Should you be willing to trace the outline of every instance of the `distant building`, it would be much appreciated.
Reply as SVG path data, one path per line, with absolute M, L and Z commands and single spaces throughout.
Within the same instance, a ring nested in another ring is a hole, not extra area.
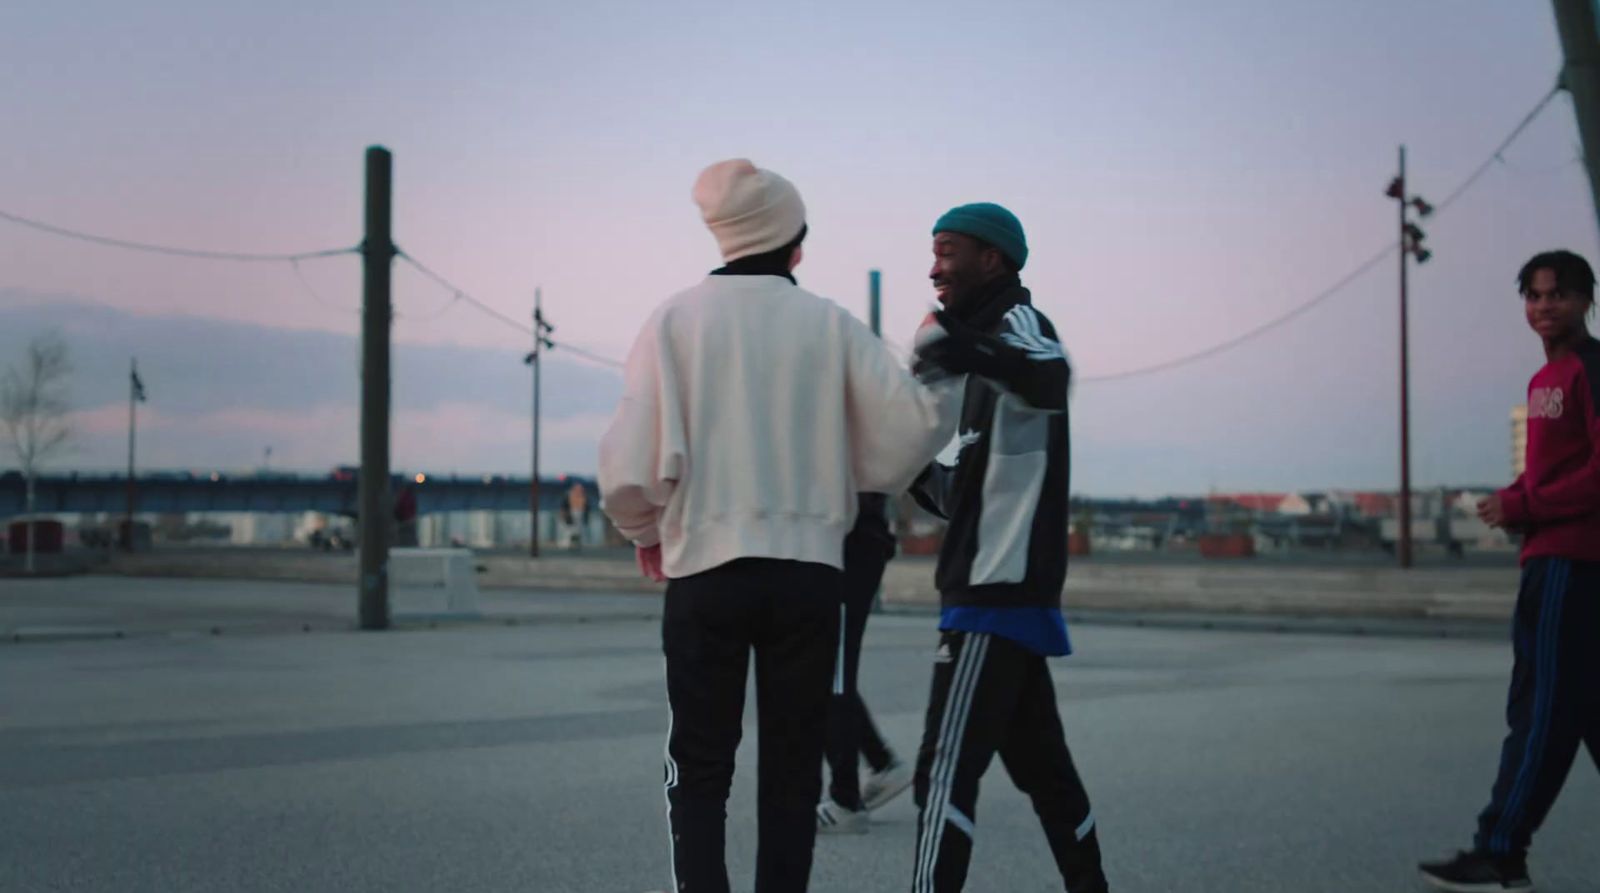
M 1399 501 L 1397 496 L 1393 494 L 1380 492 L 1358 492 L 1351 495 L 1357 516 L 1372 519 L 1392 517 L 1396 515 Z
M 1212 494 L 1207 498 L 1213 512 L 1220 511 L 1242 512 L 1253 515 L 1280 515 L 1298 517 L 1334 513 L 1333 503 L 1326 493 L 1270 493 L 1242 493 Z
M 1527 405 L 1517 405 L 1510 412 L 1511 428 L 1511 460 L 1513 478 L 1522 475 L 1525 470 L 1526 447 L 1527 441 Z
M 1301 494 L 1292 493 L 1285 496 L 1278 504 L 1276 510 L 1280 514 L 1294 516 L 1308 516 L 1314 513 L 1313 499 Z
M 1207 497 L 1213 508 L 1228 507 L 1254 514 L 1275 514 L 1291 495 L 1284 493 L 1214 493 Z

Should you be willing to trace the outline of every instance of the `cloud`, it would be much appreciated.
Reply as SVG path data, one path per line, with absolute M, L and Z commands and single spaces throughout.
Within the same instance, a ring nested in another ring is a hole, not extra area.
M 1392 342 L 1388 337 L 1338 337 L 1389 311 L 1386 284 L 1376 284 L 1324 309 L 1307 324 L 1173 373 L 1118 382 L 1079 384 L 1072 403 L 1075 492 L 1150 495 L 1220 488 L 1233 490 L 1395 486 L 1398 480 Z M 77 441 L 60 466 L 117 469 L 126 463 L 127 363 L 136 354 L 151 400 L 140 407 L 139 465 L 146 468 L 239 469 L 259 466 L 271 446 L 273 467 L 318 471 L 358 460 L 359 346 L 354 336 L 179 316 L 139 315 L 96 305 L 82 298 L 0 289 L 0 365 L 12 360 L 32 334 L 59 328 L 73 353 Z M 401 342 L 394 344 L 392 460 L 397 468 L 443 473 L 526 473 L 530 463 L 530 376 L 517 351 Z M 1419 328 L 1413 370 L 1413 472 L 1416 485 L 1493 483 L 1509 474 L 1509 439 L 1506 418 L 1532 368 L 1522 330 L 1496 336 L 1515 347 L 1465 349 L 1438 336 L 1441 324 Z M 618 373 L 564 359 L 557 351 L 544 362 L 541 469 L 554 472 L 592 473 L 598 439 L 621 393 Z
M 138 454 L 141 467 L 242 468 L 258 466 L 271 446 L 273 467 L 317 470 L 356 461 L 359 449 L 359 346 L 353 336 L 187 317 L 138 315 L 95 305 L 80 298 L 0 289 L 0 365 L 19 355 L 28 338 L 45 331 L 60 330 L 72 351 L 75 443 L 62 464 L 86 468 L 120 468 L 126 461 L 128 362 L 135 355 L 150 399 L 139 407 Z M 454 346 L 395 343 L 393 350 L 391 453 L 396 466 L 433 470 L 516 472 L 528 467 L 531 437 L 531 380 L 520 353 Z M 621 391 L 618 373 L 553 356 L 544 362 L 541 405 L 544 470 L 584 473 L 594 470 L 594 445 Z
M 531 461 L 531 418 L 529 412 L 511 413 L 477 404 L 453 403 L 425 409 L 400 411 L 395 414 L 392 442 L 396 463 L 422 470 L 457 471 L 470 472 L 528 468 Z M 592 473 L 595 469 L 598 440 L 612 417 L 609 412 L 592 412 L 541 421 L 541 473 Z

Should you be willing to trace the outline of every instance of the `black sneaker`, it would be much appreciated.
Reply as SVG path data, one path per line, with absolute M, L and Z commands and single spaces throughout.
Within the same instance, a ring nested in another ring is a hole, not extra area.
M 1462 851 L 1447 861 L 1420 864 L 1419 868 L 1425 880 L 1436 889 L 1458 893 L 1533 893 L 1534 889 L 1526 869 L 1525 859 L 1519 857 L 1499 856 L 1481 852 Z

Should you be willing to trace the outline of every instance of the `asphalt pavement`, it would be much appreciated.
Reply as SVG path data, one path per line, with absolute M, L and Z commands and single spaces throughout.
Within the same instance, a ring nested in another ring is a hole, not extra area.
M 660 759 L 666 723 L 658 627 L 648 596 L 524 596 L 518 621 L 372 633 L 349 632 L 345 589 L 183 581 L 200 587 L 168 598 L 212 604 L 279 598 L 284 623 L 239 634 L 165 623 L 125 638 L 37 639 L 0 648 L 0 890 L 140 893 L 440 891 L 648 891 L 668 886 Z M 1498 758 L 1509 650 L 1502 641 L 1088 625 L 1074 625 L 1075 656 L 1052 662 L 1068 736 L 1094 801 L 1114 889 L 1122 893 L 1416 891 L 1414 862 L 1466 844 Z M 920 733 L 935 633 L 929 615 L 875 617 L 864 649 L 863 692 L 888 740 L 909 754 Z M 979 801 L 971 891 L 1060 891 L 1032 810 L 995 765 Z M 1600 775 L 1583 755 L 1532 852 L 1533 875 L 1545 893 L 1600 891 Z M 910 878 L 915 814 L 907 796 L 881 810 L 868 835 L 818 840 L 814 891 L 905 890 Z M 750 891 L 754 844 L 753 705 L 729 811 L 729 862 L 735 890 Z M 117 606 L 116 586 L 106 585 L 98 615 Z M 295 625 L 320 616 L 331 622 L 307 635 Z M 230 592 L 240 585 L 288 588 Z

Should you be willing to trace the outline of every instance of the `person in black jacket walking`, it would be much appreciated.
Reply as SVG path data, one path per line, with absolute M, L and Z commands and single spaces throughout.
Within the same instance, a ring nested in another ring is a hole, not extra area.
M 1051 322 L 1035 309 L 1018 276 L 1029 254 L 1022 228 L 1015 215 L 995 204 L 957 206 L 940 218 L 933 230 L 935 262 L 930 275 L 943 308 L 934 317 L 952 335 L 922 354 L 917 368 L 925 376 L 968 375 L 955 466 L 930 465 L 912 486 L 919 505 L 949 522 L 935 574 L 941 601 L 940 637 L 914 788 L 919 815 L 912 893 L 960 891 L 967 876 L 975 827 L 978 782 L 997 752 L 1014 783 L 1030 797 L 1069 893 L 1106 893 L 1094 814 L 1066 743 L 1046 658 L 1071 653 L 1060 601 L 1066 570 L 1070 454 L 1067 406 L 1071 369 Z
M 888 562 L 895 556 L 896 542 L 887 514 L 887 497 L 880 493 L 861 493 L 858 498 L 857 522 L 845 539 L 839 651 L 837 657 L 835 683 L 828 710 L 826 759 L 831 774 L 828 794 L 817 807 L 818 833 L 865 833 L 868 829 L 868 814 L 905 790 L 912 782 L 911 768 L 900 760 L 879 734 L 859 693 L 857 684 L 862 637 Z M 864 760 L 869 771 L 864 781 L 858 775 L 858 764 Z

